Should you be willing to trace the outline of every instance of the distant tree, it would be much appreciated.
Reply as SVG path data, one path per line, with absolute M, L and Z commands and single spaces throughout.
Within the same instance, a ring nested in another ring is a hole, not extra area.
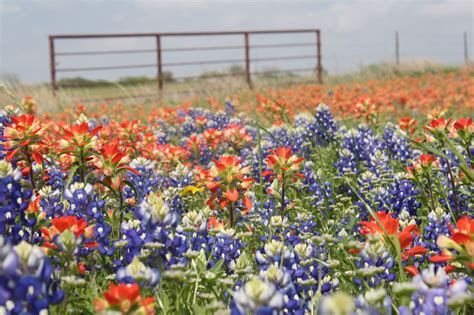
M 164 71 L 163 74 L 163 81 L 166 82 L 175 82 L 174 76 L 172 72 L 170 71 Z
M 58 80 L 57 85 L 61 88 L 71 88 L 92 87 L 98 87 L 107 86 L 111 85 L 111 82 L 106 80 L 98 80 L 88 79 L 81 77 L 73 77 L 71 78 L 65 78 Z
M 151 83 L 156 81 L 156 77 L 138 76 L 128 76 L 118 80 L 118 83 L 124 85 L 139 85 Z M 163 82 L 174 82 L 175 80 L 171 71 L 167 71 L 163 72 Z
M 270 68 L 262 70 L 259 74 L 258 72 L 258 77 L 263 78 L 278 78 L 284 76 L 292 75 L 291 72 L 287 71 L 284 71 L 279 68 L 275 67 L 271 68 Z
M 199 77 L 199 79 L 206 79 L 216 77 L 222 76 L 223 74 L 222 72 L 216 71 L 206 71 L 208 72 L 203 72 Z
M 243 75 L 245 72 L 245 70 L 243 66 L 238 64 L 236 64 L 229 67 L 228 72 L 232 75 Z
M 145 76 L 129 76 L 121 78 L 116 82 L 122 85 L 140 85 L 149 83 L 156 80 L 156 79 Z

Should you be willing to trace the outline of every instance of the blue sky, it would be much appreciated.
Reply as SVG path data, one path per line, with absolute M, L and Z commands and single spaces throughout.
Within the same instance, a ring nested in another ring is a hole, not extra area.
M 15 73 L 25 82 L 39 82 L 49 80 L 49 67 L 47 35 L 52 34 L 69 33 L 148 32 L 160 32 L 303 28 L 320 28 L 322 32 L 324 67 L 331 72 L 336 73 L 356 70 L 359 66 L 377 62 L 394 60 L 394 31 L 399 30 L 402 60 L 426 58 L 449 64 L 463 63 L 463 32 L 468 31 L 470 57 L 473 58 L 474 1 L 443 0 L 359 1 L 355 0 L 337 1 L 201 1 L 101 0 L 88 1 L 68 0 L 13 0 L 0 0 L 0 74 Z M 154 40 L 90 40 L 71 42 L 58 42 L 56 51 L 154 48 Z M 154 63 L 154 54 L 140 54 L 131 56 L 99 57 L 74 57 L 58 59 L 59 67 L 96 66 L 101 65 Z M 164 62 L 242 58 L 242 51 L 229 52 L 164 54 Z M 163 46 L 168 48 L 201 45 L 241 44 L 242 38 L 216 38 L 200 41 L 182 38 L 178 40 L 165 40 Z M 94 78 L 112 79 L 129 75 L 154 75 L 154 69 L 140 69 L 132 71 L 89 72 L 68 74 Z M 314 54 L 314 47 L 295 48 L 251 52 L 253 57 Z M 251 43 L 305 42 L 315 40 L 312 36 L 253 37 Z M 313 60 L 296 62 L 271 62 L 264 64 L 251 64 L 254 71 L 275 67 L 282 68 L 312 67 Z M 211 66 L 168 68 L 177 76 L 194 75 L 202 71 L 221 70 L 223 66 Z

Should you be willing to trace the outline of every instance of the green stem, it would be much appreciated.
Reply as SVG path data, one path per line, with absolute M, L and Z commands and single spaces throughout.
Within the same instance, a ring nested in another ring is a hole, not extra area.
M 432 210 L 434 211 L 435 209 L 435 204 L 433 195 L 432 186 L 431 178 L 429 174 L 427 176 L 428 187 L 428 191 L 431 203 Z
M 455 214 L 459 212 L 459 208 L 457 195 L 456 186 L 454 180 L 454 178 L 449 160 L 447 160 L 447 164 L 449 176 L 451 183 L 451 184 L 453 191 L 454 210 Z M 447 197 L 448 206 L 449 204 L 449 193 Z M 453 219 L 457 219 L 454 217 L 453 215 Z
M 36 189 L 36 187 L 34 179 L 33 167 L 31 158 L 29 154 L 28 146 L 26 146 L 25 149 L 25 155 L 27 159 L 28 165 L 30 169 L 29 171 L 29 175 L 33 191 L 37 190 Z
M 234 215 L 234 210 L 233 203 L 231 203 L 231 205 L 229 209 L 229 216 L 230 226 L 232 229 L 233 225 Z
M 282 183 L 281 200 L 281 206 L 280 215 L 283 215 L 285 208 L 285 187 L 285 172 L 283 172 L 282 175 Z
M 123 220 L 124 211 L 123 206 L 123 198 L 122 191 L 119 191 L 119 210 L 120 214 L 118 228 L 118 239 L 121 239 L 122 235 L 121 229 L 121 225 Z
M 80 169 L 80 174 L 81 182 L 85 183 L 84 182 L 85 178 L 85 169 L 84 154 L 82 146 L 80 149 L 80 164 L 81 162 Z

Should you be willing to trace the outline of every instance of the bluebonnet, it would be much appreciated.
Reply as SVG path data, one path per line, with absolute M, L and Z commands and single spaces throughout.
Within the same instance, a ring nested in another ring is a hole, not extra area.
M 387 151 L 391 159 L 398 161 L 404 164 L 410 159 L 414 158 L 414 153 L 410 146 L 410 143 L 405 133 L 398 126 L 391 124 L 387 124 L 384 128 L 383 139 L 386 145 Z
M 390 188 L 390 196 L 389 200 L 391 205 L 394 212 L 399 213 L 403 210 L 408 211 L 412 215 L 416 215 L 418 210 L 421 206 L 421 202 L 417 199 L 419 192 L 415 187 L 415 185 L 408 179 L 402 177 L 396 179 L 393 183 Z
M 448 225 L 451 221 L 451 215 L 445 212 L 440 208 L 438 208 L 428 214 L 428 224 L 424 226 L 423 241 L 424 246 L 432 251 L 439 253 L 440 251 L 436 243 L 437 239 L 441 235 L 449 236 L 451 234 Z
M 283 305 L 283 295 L 279 292 L 277 290 L 274 284 L 261 279 L 257 277 L 254 277 L 243 285 L 233 296 L 233 303 L 231 313 L 233 315 L 244 315 L 250 313 L 262 315 L 266 314 L 270 315 L 274 313 L 274 311 L 281 309 Z
M 381 241 L 375 235 L 373 240 L 369 240 L 359 255 L 359 259 L 355 261 L 356 270 L 350 272 L 354 274 L 353 279 L 356 285 L 361 286 L 365 282 L 369 287 L 374 288 L 379 286 L 396 280 L 396 272 L 392 269 L 395 265 L 395 261 L 394 259 Z
M 64 292 L 59 287 L 57 282 L 53 281 L 52 274 L 53 270 L 49 259 L 39 247 L 30 244 L 24 241 L 14 246 L 0 235 L 0 312 L 7 314 L 37 314 L 48 310 L 51 304 L 58 304 L 64 297 Z
M 140 157 L 131 161 L 130 166 L 138 171 L 141 174 L 136 174 L 131 172 L 127 172 L 127 178 L 133 185 L 133 189 L 127 186 L 125 189 L 125 197 L 128 198 L 134 197 L 136 203 L 141 203 L 148 194 L 156 191 L 159 187 L 162 182 L 162 178 L 155 171 L 155 163 L 146 159 Z
M 338 129 L 334 118 L 330 111 L 328 106 L 323 104 L 318 106 L 316 110 L 317 112 L 315 116 L 315 120 L 319 125 L 316 132 L 317 136 L 317 143 L 320 145 L 327 145 L 333 141 L 334 141 L 336 133 Z
M 62 171 L 58 165 L 57 165 L 52 164 L 51 167 L 47 169 L 47 173 L 49 177 L 47 184 L 52 187 L 53 190 L 63 190 L 65 183 L 65 178 L 66 174 Z
M 232 116 L 233 115 L 235 111 L 235 107 L 231 101 L 229 100 L 227 100 L 224 105 L 226 114 L 230 116 Z
M 0 110 L 0 160 L 3 160 L 5 157 L 7 152 L 6 151 L 3 142 L 4 144 L 5 138 L 3 137 L 4 133 L 4 127 L 11 122 L 4 110 Z
M 318 181 L 317 175 L 315 173 L 312 168 L 313 164 L 312 162 L 305 162 L 302 170 L 302 174 L 306 176 L 302 180 L 304 185 L 311 194 L 312 198 L 312 204 L 316 205 L 320 205 L 324 203 L 325 194 L 322 185 Z
M 77 182 L 72 184 L 67 188 L 65 189 L 63 197 L 68 203 L 68 207 L 65 207 L 64 214 L 69 215 L 74 215 L 78 216 L 83 217 L 90 220 L 93 219 L 100 221 L 103 221 L 105 211 L 103 211 L 106 201 L 100 198 L 96 191 L 93 191 L 92 185 L 88 183 L 86 184 Z
M 368 290 L 365 294 L 361 294 L 355 301 L 357 312 L 356 310 L 356 314 L 359 313 L 370 315 L 380 315 L 378 314 L 391 315 L 392 313 L 392 299 L 386 295 L 386 291 L 382 287 L 381 288 Z
M 467 289 L 467 283 L 462 279 L 456 281 L 456 283 L 450 286 L 448 277 L 443 269 L 430 265 L 428 269 L 422 270 L 420 274 L 415 276 L 412 281 L 410 289 L 415 291 L 411 296 L 411 302 L 409 306 L 400 307 L 400 314 L 406 315 L 417 314 L 455 314 L 453 310 L 449 310 L 451 306 L 461 305 L 473 298 Z
M 151 287 L 155 287 L 159 282 L 160 278 L 160 274 L 158 269 L 151 268 L 146 266 L 140 260 L 136 255 L 128 266 L 120 268 L 116 273 L 116 277 L 118 282 L 132 283 L 136 282 L 140 284 L 140 286 Z
M 56 216 L 62 216 L 64 212 L 64 204 L 61 200 L 61 191 L 58 189 L 56 189 L 52 186 L 45 186 L 40 189 L 39 194 L 41 197 L 40 203 L 41 209 L 45 214 L 46 218 L 52 218 Z
M 0 160 L 0 233 L 9 237 L 15 243 L 30 238 L 30 228 L 37 222 L 34 220 L 28 219 L 25 212 L 29 204 L 29 201 L 32 196 L 32 190 L 22 187 L 21 182 L 23 175 L 19 168 L 14 168 L 12 164 L 4 160 Z

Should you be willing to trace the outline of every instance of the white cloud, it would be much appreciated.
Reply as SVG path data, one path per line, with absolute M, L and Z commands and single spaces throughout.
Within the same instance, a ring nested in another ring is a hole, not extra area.
M 474 1 L 466 1 L 450 0 L 445 1 L 433 3 L 421 3 L 418 11 L 416 12 L 422 16 L 434 18 L 454 18 L 462 16 L 467 12 L 471 11 L 471 18 L 473 18 L 474 8 Z
M 21 8 L 19 4 L 15 4 L 15 3 L 1 1 L 0 4 L 0 13 L 3 14 L 7 14 L 19 12 Z

